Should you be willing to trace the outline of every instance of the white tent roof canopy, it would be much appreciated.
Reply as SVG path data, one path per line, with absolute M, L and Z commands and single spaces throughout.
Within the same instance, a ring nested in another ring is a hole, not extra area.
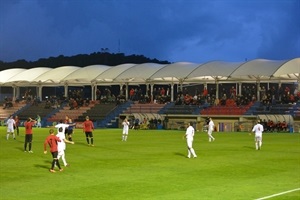
M 26 86 L 43 85 L 47 86 L 66 85 L 88 85 L 95 84 L 102 85 L 125 84 L 137 84 L 154 83 L 152 84 L 172 83 L 176 84 L 181 83 L 203 83 L 220 81 L 227 82 L 248 81 L 246 82 L 269 81 L 300 82 L 300 58 L 296 58 L 289 60 L 273 60 L 257 59 L 246 62 L 235 62 L 213 61 L 201 64 L 197 63 L 184 62 L 180 62 L 169 64 L 143 63 L 145 64 L 123 64 L 115 66 L 97 65 L 93 65 L 84 67 L 72 66 L 63 66 L 52 69 L 47 67 L 39 67 L 28 69 L 16 68 L 0 71 L 0 86 Z

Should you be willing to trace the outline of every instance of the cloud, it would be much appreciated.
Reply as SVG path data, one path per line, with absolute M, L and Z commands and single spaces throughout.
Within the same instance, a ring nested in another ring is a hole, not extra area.
M 72 1 L 46 0 L 42 1 L 36 0 L 21 0 L 17 1 L 1 1 L 0 10 L 0 23 L 1 27 L 0 34 L 1 41 L 0 46 L 0 60 L 7 61 L 13 61 L 18 59 L 35 60 L 49 56 L 85 54 L 101 51 L 101 48 L 108 48 L 112 53 L 121 52 L 127 54 L 142 54 L 148 57 L 174 62 L 178 61 L 203 62 L 214 60 L 241 61 L 248 59 L 262 58 L 271 59 L 289 59 L 300 55 L 299 7 L 300 3 L 296 0 L 276 1 L 242 1 L 234 0 L 228 1 L 184 0 L 126 0 L 98 1 L 94 0 L 88 1 L 80 0 Z

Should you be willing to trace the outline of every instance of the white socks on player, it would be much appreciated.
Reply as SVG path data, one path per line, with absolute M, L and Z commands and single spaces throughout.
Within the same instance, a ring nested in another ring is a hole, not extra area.
M 198 156 L 196 155 L 194 150 L 195 149 L 191 148 L 189 149 L 188 150 L 188 158 L 192 157 L 191 156 L 191 154 L 192 154 L 194 158 Z
M 124 134 L 122 137 L 122 141 L 126 141 L 127 139 L 127 135 Z
M 210 134 L 208 134 L 209 138 L 209 142 L 214 141 L 216 139 Z
M 10 133 L 7 133 L 6 138 L 8 141 Z M 12 133 L 13 138 L 15 139 L 15 135 L 16 134 Z

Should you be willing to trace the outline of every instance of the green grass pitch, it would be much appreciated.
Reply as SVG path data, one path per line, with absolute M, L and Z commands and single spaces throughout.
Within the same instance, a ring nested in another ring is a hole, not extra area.
M 0 127 L 1 134 L 0 141 L 0 199 L 7 200 L 29 199 L 33 200 L 96 199 L 123 200 L 127 199 L 134 200 L 180 200 L 199 199 L 210 200 L 257 199 L 290 190 L 300 188 L 300 133 L 264 133 L 262 150 L 256 151 L 254 147 L 254 136 L 247 133 L 214 133 L 216 141 L 209 143 L 205 132 L 196 132 L 193 145 L 198 157 L 194 159 L 186 158 L 187 153 L 186 142 L 182 137 L 185 131 L 167 130 L 130 130 L 127 143 L 121 141 L 121 129 L 98 129 L 94 131 L 94 147 L 87 146 L 82 130 L 76 129 L 73 137 L 75 142 L 74 146 L 67 143 L 66 158 L 70 165 L 63 172 L 49 173 L 52 158 L 48 147 L 48 154 L 43 154 L 43 143 L 48 133 L 49 128 L 34 129 L 33 144 L 33 154 L 25 153 L 23 149 L 24 141 L 24 128 L 20 129 L 21 135 L 15 140 L 6 140 L 6 127 Z M 300 190 L 270 198 L 274 200 L 283 199 L 300 199 Z

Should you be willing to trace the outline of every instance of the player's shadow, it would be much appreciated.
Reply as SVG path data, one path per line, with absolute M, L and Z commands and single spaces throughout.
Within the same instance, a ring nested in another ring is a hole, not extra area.
M 250 146 L 243 146 L 243 148 L 252 149 L 256 149 L 254 147 Z
M 182 153 L 175 152 L 174 155 L 178 156 L 187 157 Z
M 37 168 L 49 169 L 49 167 L 52 162 L 50 161 L 45 161 L 43 162 L 47 163 L 47 165 L 37 164 L 33 165 Z
M 24 148 L 20 147 L 17 147 L 15 148 L 21 151 L 24 151 Z

